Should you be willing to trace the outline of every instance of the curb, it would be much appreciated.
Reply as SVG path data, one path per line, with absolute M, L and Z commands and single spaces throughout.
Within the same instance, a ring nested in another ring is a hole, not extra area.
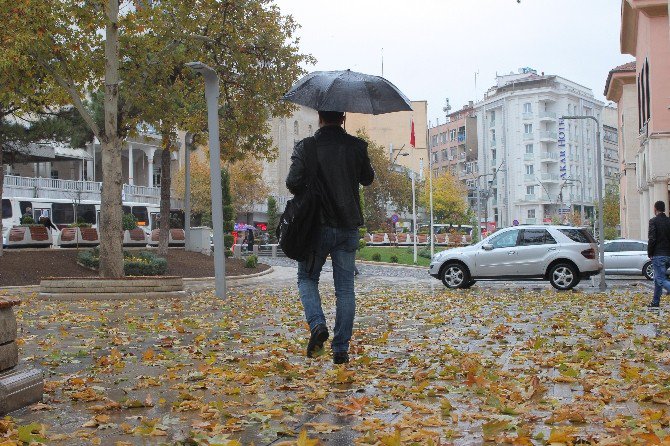
M 266 275 L 270 274 L 274 272 L 274 268 L 271 267 L 266 270 L 258 273 L 246 275 L 226 276 L 226 280 L 240 280 L 249 279 Z M 182 280 L 186 283 L 189 283 L 201 281 L 211 281 L 215 280 L 215 277 L 202 277 L 200 278 L 185 278 Z
M 410 265 L 395 263 L 368 261 L 356 260 L 356 263 L 367 265 L 375 265 L 382 266 L 397 267 L 406 268 L 421 269 L 425 269 L 429 268 L 428 266 L 414 265 Z
M 226 280 L 240 280 L 249 279 L 266 275 L 273 273 L 275 271 L 273 267 L 271 267 L 266 270 L 258 273 L 248 275 L 226 276 Z M 0 287 L 0 292 L 5 291 L 21 291 L 32 290 L 39 291 L 41 285 L 26 285 L 24 286 L 14 286 Z M 201 281 L 215 280 L 215 277 L 202 277 L 200 278 L 183 278 L 184 283 L 191 283 Z

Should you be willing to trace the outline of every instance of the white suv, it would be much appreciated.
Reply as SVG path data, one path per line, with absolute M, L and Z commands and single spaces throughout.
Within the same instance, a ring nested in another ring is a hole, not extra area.
M 539 226 L 518 226 L 502 229 L 476 244 L 460 248 L 449 249 L 436 254 L 432 259 L 429 272 L 434 277 L 440 279 L 447 288 L 469 288 L 478 280 L 549 280 L 556 289 L 568 290 L 576 286 L 581 280 L 598 274 L 602 266 L 598 260 L 598 244 L 587 229 L 567 226 Z

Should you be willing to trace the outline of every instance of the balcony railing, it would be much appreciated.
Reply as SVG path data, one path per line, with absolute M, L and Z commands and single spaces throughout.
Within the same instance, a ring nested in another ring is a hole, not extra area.
M 531 112 L 526 112 L 522 113 L 522 118 L 525 120 L 531 120 L 533 117 L 533 113 Z
M 534 134 L 532 133 L 524 133 L 523 136 L 523 140 L 534 140 Z
M 101 201 L 102 182 L 69 180 L 5 175 L 3 185 L 3 196 L 19 198 L 38 198 L 95 201 Z M 124 184 L 122 190 L 123 201 L 157 205 L 160 205 L 160 187 L 149 187 Z M 179 200 L 173 200 L 173 205 L 180 206 Z
M 489 127 L 491 128 L 495 127 L 496 122 L 495 120 L 491 120 L 490 122 L 489 120 Z
M 526 224 L 533 225 L 537 224 L 537 219 L 535 218 L 527 218 L 526 220 Z
M 491 161 L 491 165 L 492 167 L 496 167 L 498 166 L 497 161 L 497 159 L 493 158 Z
M 540 139 L 543 140 L 553 140 L 551 141 L 557 140 L 558 134 L 557 136 L 557 132 L 549 131 L 541 131 L 540 134 Z
M 525 197 L 524 201 L 528 202 L 532 202 L 536 201 L 537 197 L 535 194 L 526 194 Z
M 542 162 L 557 162 L 558 160 L 558 154 L 549 152 L 543 152 L 541 158 Z
M 525 153 L 524 156 L 524 160 L 526 161 L 530 161 L 534 160 L 535 156 L 534 153 Z
M 557 117 L 556 113 L 552 112 L 542 111 L 544 112 L 540 112 L 539 115 L 540 120 L 555 120 L 558 118 Z
M 558 182 L 559 180 L 559 174 L 542 173 L 541 176 L 542 181 L 547 182 Z
M 535 175 L 533 174 L 525 174 L 524 176 L 524 180 L 528 182 L 529 181 L 535 181 Z
M 494 139 L 490 141 L 490 145 L 491 147 L 495 147 L 497 145 L 497 141 Z

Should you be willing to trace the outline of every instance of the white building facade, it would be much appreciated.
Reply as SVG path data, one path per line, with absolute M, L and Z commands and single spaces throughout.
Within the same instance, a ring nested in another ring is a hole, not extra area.
M 540 74 L 531 69 L 522 69 L 516 74 L 498 76 L 496 85 L 487 92 L 484 99 L 476 105 L 478 140 L 479 184 L 482 191 L 481 219 L 489 227 L 505 227 L 517 224 L 537 224 L 564 220 L 571 214 L 580 216 L 583 225 L 592 220 L 597 195 L 596 180 L 596 125 L 590 120 L 561 120 L 562 115 L 591 115 L 600 118 L 604 104 L 595 99 L 590 89 L 558 76 Z

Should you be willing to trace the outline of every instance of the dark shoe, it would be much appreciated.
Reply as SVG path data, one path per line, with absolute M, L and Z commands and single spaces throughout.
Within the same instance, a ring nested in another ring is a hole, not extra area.
M 334 352 L 333 355 L 333 363 L 336 364 L 341 364 L 348 363 L 349 361 L 349 356 L 347 352 Z
M 311 333 L 307 348 L 307 356 L 311 358 L 315 352 L 322 350 L 324 342 L 328 339 L 329 335 L 327 327 L 324 325 L 318 325 Z
M 650 311 L 658 311 L 660 308 L 660 306 L 658 305 L 651 304 L 647 306 L 647 309 Z

